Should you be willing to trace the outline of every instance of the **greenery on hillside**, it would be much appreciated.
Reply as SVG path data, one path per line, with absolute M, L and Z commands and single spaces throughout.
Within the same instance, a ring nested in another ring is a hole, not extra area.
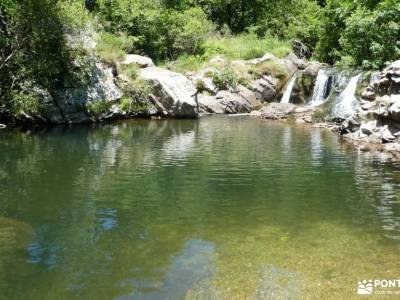
M 84 54 L 69 48 L 65 33 L 78 28 L 86 28 L 88 23 L 100 33 L 96 54 L 105 61 L 111 63 L 121 59 L 125 53 L 135 53 L 147 55 L 159 63 L 175 61 L 176 69 L 195 69 L 214 56 L 221 54 L 232 59 L 249 59 L 261 56 L 267 51 L 281 57 L 287 55 L 293 49 L 299 54 L 333 64 L 337 63 L 366 68 L 382 68 L 387 62 L 400 58 L 400 2 L 395 0 L 239 0 L 15 0 L 1 0 L 0 5 L 0 100 L 0 115 L 17 113 L 21 107 L 32 106 L 39 111 L 40 105 L 32 94 L 32 86 L 38 86 L 52 92 L 67 79 L 76 76 L 72 62 Z

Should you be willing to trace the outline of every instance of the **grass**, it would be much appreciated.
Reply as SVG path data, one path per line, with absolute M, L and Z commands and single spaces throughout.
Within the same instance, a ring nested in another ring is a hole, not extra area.
M 285 66 L 275 61 L 266 61 L 264 62 L 253 66 L 251 72 L 258 76 L 260 76 L 266 74 L 271 75 L 280 79 L 283 79 L 288 78 L 289 74 L 288 70 L 285 67 Z
M 221 54 L 230 59 L 241 59 L 246 60 L 261 57 L 268 52 L 273 54 L 278 57 L 286 57 L 291 51 L 291 46 L 289 42 L 276 39 L 271 37 L 259 38 L 254 34 L 247 33 L 235 36 L 228 36 L 224 37 L 218 36 L 214 36 L 208 39 L 204 45 L 206 57 L 210 57 Z
M 129 79 L 134 80 L 138 77 L 139 69 L 139 67 L 135 64 L 133 64 L 125 65 L 122 64 L 118 66 L 118 73 L 121 73 L 127 76 Z
M 99 36 L 98 42 L 95 50 L 100 59 L 108 63 L 113 64 L 118 61 L 122 61 L 125 57 L 126 52 L 125 50 L 129 44 L 129 38 L 123 35 L 119 36 L 106 32 L 102 32 Z
M 113 104 L 109 101 L 108 101 L 102 100 L 104 101 L 98 101 L 88 102 L 86 105 L 86 109 L 89 114 L 97 118 L 99 118 L 104 114 L 108 112 L 112 105 Z
M 43 108 L 41 104 L 36 96 L 32 94 L 28 94 L 24 93 L 20 92 L 22 93 L 16 93 L 12 95 L 12 112 L 16 118 L 21 118 L 27 115 L 32 117 L 36 117 L 41 115 L 41 112 Z
M 291 46 L 290 42 L 276 39 L 271 37 L 259 38 L 254 34 L 247 33 L 235 36 L 213 36 L 207 39 L 203 46 L 203 55 L 184 55 L 179 57 L 176 61 L 168 63 L 167 67 L 175 71 L 183 73 L 190 71 L 197 71 L 205 66 L 208 60 L 218 55 L 222 55 L 228 60 L 247 60 L 261 57 L 266 53 L 271 53 L 280 58 L 288 55 L 291 51 Z
M 141 113 L 145 112 L 148 108 L 149 107 L 147 103 L 147 102 L 136 100 L 130 97 L 125 97 L 121 99 L 120 104 L 120 109 L 128 113 Z

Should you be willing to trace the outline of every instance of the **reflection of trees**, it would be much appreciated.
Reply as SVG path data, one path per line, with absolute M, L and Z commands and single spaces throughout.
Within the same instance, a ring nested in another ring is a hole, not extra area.
M 93 128 L 81 126 L 68 129 L 61 127 L 30 133 L 11 133 L 0 141 L 0 174 L 0 202 L 8 217 L 20 219 L 34 227 L 35 234 L 27 248 L 30 267 L 35 276 L 13 282 L 12 278 L 5 280 L 5 285 L 11 282 L 22 291 L 25 285 L 35 286 L 36 292 L 28 298 L 41 298 L 48 289 L 49 299 L 64 296 L 68 298 L 90 298 L 95 290 L 107 299 L 141 290 L 163 286 L 173 271 L 174 259 L 186 253 L 188 240 L 209 241 L 220 255 L 217 259 L 217 268 L 236 275 L 247 269 L 248 279 L 255 266 L 248 263 L 260 263 L 272 258 L 257 254 L 258 249 L 268 250 L 278 265 L 281 253 L 299 260 L 305 258 L 310 251 L 308 247 L 315 248 L 314 255 L 328 251 L 320 240 L 320 236 L 329 235 L 333 250 L 341 251 L 330 234 L 343 234 L 344 229 L 353 230 L 356 223 L 366 223 L 370 218 L 368 211 L 370 200 L 379 197 L 383 190 L 365 179 L 372 173 L 364 164 L 357 165 L 355 178 L 352 158 L 330 133 L 316 129 L 292 128 L 285 124 L 265 125 L 264 121 L 212 117 L 196 121 L 136 121 L 104 125 Z M 301 249 L 294 256 L 292 249 L 284 243 L 294 239 Z M 243 280 L 228 275 L 225 283 Z

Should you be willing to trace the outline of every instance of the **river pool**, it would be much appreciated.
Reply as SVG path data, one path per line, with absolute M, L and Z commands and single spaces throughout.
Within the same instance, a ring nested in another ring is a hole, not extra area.
M 152 299 L 357 299 L 357 282 L 364 279 L 400 278 L 400 166 L 368 153 L 361 153 L 326 130 L 242 117 L 206 117 L 199 120 L 139 120 L 92 126 L 59 127 L 26 131 L 0 130 L 0 299 Z

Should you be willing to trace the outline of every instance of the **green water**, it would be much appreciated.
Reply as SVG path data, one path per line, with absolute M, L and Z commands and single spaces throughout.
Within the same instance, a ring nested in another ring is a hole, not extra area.
M 292 125 L 238 117 L 209 117 L 196 121 L 136 121 L 96 126 L 63 127 L 26 131 L 0 131 L 0 299 L 230 299 L 356 299 L 357 282 L 362 279 L 400 278 L 400 167 L 386 162 L 384 158 L 356 152 L 354 148 L 339 141 L 338 137 L 322 129 L 297 127 Z

